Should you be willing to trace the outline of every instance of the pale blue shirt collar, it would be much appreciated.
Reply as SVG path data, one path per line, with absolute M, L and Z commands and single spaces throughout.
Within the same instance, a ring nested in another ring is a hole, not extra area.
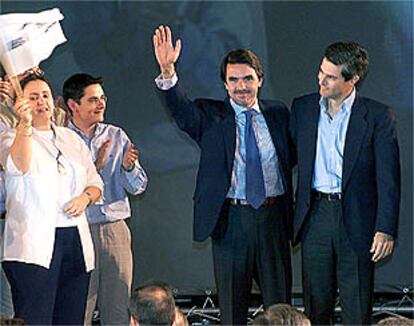
M 94 131 L 92 136 L 88 136 L 74 124 L 72 117 L 69 121 L 68 126 L 70 128 L 82 135 L 87 139 L 91 139 L 101 132 L 104 127 L 105 126 L 101 123 L 97 123 L 95 126 Z
M 351 93 L 341 104 L 340 109 L 343 113 L 345 110 L 348 114 L 349 113 L 355 100 L 356 95 L 356 91 L 355 87 L 354 87 Z M 327 110 L 327 98 L 321 96 L 319 103 L 321 108 L 326 112 Z
M 230 103 L 235 112 L 236 116 L 243 114 L 243 112 L 249 109 L 238 104 L 232 99 L 230 97 Z M 257 98 L 254 104 L 251 108 L 252 109 L 253 109 L 258 112 L 256 113 L 261 113 L 258 102 Z

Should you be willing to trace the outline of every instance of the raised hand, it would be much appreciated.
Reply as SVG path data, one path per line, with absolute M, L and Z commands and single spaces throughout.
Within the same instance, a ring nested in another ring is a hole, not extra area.
M 95 162 L 95 166 L 98 172 L 102 170 L 106 163 L 107 158 L 110 146 L 111 146 L 111 140 L 106 140 L 100 148 L 98 152 L 97 158 L 96 158 Z
M 139 153 L 132 143 L 131 142 L 128 146 L 127 150 L 124 154 L 123 159 L 123 168 L 128 171 L 132 170 L 133 167 L 135 162 L 138 158 Z
M 22 97 L 18 97 L 14 105 L 14 109 L 15 113 L 21 122 L 25 125 L 31 125 L 32 123 L 32 109 L 29 103 L 29 100 Z
M 181 41 L 182 40 L 178 39 L 173 47 L 172 38 L 172 34 L 169 26 L 160 25 L 155 31 L 153 37 L 153 43 L 155 55 L 161 71 L 163 78 L 166 79 L 172 78 L 175 73 L 174 65 L 178 59 L 181 49 Z

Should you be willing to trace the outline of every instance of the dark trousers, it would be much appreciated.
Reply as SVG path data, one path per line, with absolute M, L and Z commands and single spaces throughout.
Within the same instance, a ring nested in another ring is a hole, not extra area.
M 83 325 L 89 280 L 89 273 L 86 273 L 84 259 L 78 231 L 76 227 L 57 228 L 52 261 L 49 269 L 37 265 L 11 261 L 2 262 L 2 265 L 11 286 L 13 302 L 15 310 L 15 316 L 23 319 L 28 325 L 60 325 L 64 324 Z
M 253 278 L 261 288 L 262 297 L 265 307 L 278 303 L 290 303 L 291 297 L 291 263 L 287 229 L 284 224 L 278 203 L 267 206 L 263 206 L 257 210 L 249 206 L 237 205 L 229 207 L 227 228 L 223 238 L 213 240 L 213 255 L 215 279 L 218 290 L 219 302 L 221 314 L 221 324 L 226 325 L 237 325 L 246 324 Z
M 323 199 L 313 202 L 308 220 L 304 228 L 302 243 L 302 268 L 305 314 L 310 318 L 312 325 L 333 325 L 334 310 L 338 288 L 343 321 L 343 325 L 357 325 L 370 324 L 372 305 L 373 282 L 374 266 L 368 255 L 361 254 L 357 255 L 350 245 L 343 222 L 341 201 L 330 201 Z

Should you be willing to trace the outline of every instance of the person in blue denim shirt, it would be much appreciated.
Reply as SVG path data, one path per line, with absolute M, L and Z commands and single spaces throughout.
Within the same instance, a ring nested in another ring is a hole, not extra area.
M 101 325 L 125 325 L 129 323 L 128 307 L 133 269 L 133 263 L 131 247 L 131 234 L 125 220 L 131 216 L 131 211 L 127 193 L 136 195 L 145 191 L 148 181 L 147 176 L 138 159 L 138 151 L 131 142 L 125 132 L 120 128 L 110 124 L 103 123 L 107 100 L 106 96 L 102 87 L 103 80 L 87 74 L 75 74 L 65 81 L 63 88 L 63 98 L 72 116 L 68 127 L 78 133 L 88 146 L 95 161 L 95 165 L 105 184 L 103 204 L 93 205 L 88 208 L 87 216 L 90 226 L 95 249 L 95 258 L 96 266 L 91 277 L 85 320 L 85 324 L 91 324 L 93 313 L 97 303 L 100 314 Z

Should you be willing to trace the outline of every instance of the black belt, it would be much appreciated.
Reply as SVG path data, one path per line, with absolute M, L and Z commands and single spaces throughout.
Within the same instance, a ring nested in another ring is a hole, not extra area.
M 228 198 L 230 205 L 241 205 L 245 206 L 250 205 L 247 201 L 248 200 L 242 199 Z M 263 206 L 268 206 L 276 203 L 278 199 L 278 196 L 275 196 L 271 197 L 266 197 L 262 205 Z
M 314 199 L 321 199 L 331 201 L 337 201 L 342 200 L 343 196 L 343 194 L 341 193 L 327 193 L 321 192 L 314 190 L 312 190 L 312 194 Z

